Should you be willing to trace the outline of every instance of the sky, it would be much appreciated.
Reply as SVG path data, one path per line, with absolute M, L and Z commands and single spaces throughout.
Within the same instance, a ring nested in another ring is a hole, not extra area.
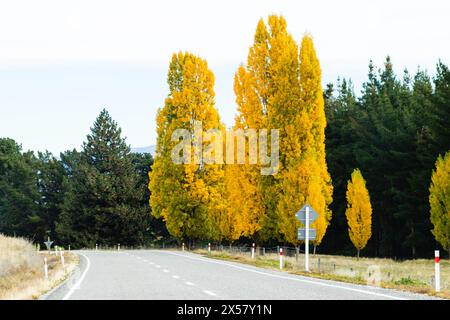
M 398 74 L 407 67 L 413 74 L 419 65 L 433 75 L 438 58 L 450 64 L 450 0 L 371 1 L 352 0 L 328 1 L 301 1 L 233 0 L 224 1 L 190 0 L 181 1 L 93 0 L 66 1 L 62 0 L 0 0 L 0 137 L 11 137 L 21 144 L 25 150 L 48 150 L 56 154 L 69 149 L 79 149 L 96 117 L 103 108 L 107 109 L 120 126 L 131 147 L 142 147 L 156 144 L 156 128 L 155 121 L 157 108 L 163 106 L 168 90 L 166 83 L 167 69 L 172 53 L 180 51 L 189 51 L 206 59 L 215 76 L 216 105 L 224 123 L 231 127 L 236 111 L 233 89 L 233 76 L 240 64 L 245 63 L 258 20 L 272 14 L 282 14 L 286 19 L 289 31 L 298 43 L 306 32 L 311 33 L 322 68 L 323 85 L 340 77 L 352 78 L 357 94 L 367 74 L 369 59 L 380 67 L 389 53 Z

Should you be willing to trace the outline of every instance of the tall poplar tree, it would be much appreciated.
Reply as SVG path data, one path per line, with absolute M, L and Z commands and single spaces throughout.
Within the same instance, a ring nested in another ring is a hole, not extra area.
M 194 139 L 194 134 L 202 136 L 209 129 L 223 129 L 217 111 L 214 106 L 214 76 L 206 61 L 192 54 L 182 52 L 173 55 L 169 68 L 168 77 L 169 93 L 164 106 L 158 110 L 157 119 L 157 139 L 156 154 L 150 177 L 149 187 L 151 192 L 150 202 L 153 215 L 158 218 L 162 217 L 170 234 L 179 239 L 195 240 L 200 239 L 211 239 L 220 240 L 222 237 L 219 226 L 224 218 L 224 212 L 222 196 L 223 192 L 223 168 L 221 164 L 206 164 L 202 162 L 198 163 L 194 162 L 195 149 L 183 156 L 190 157 L 190 163 L 177 164 L 172 161 L 172 152 L 174 148 L 181 140 L 172 141 L 172 135 L 176 129 L 186 129 Z M 203 140 L 198 146 L 202 150 L 209 143 Z M 201 132 L 196 132 L 196 122 L 201 122 Z M 188 139 L 187 143 L 190 150 L 192 141 Z
M 357 256 L 359 259 L 360 252 L 366 245 L 371 236 L 372 214 L 372 210 L 369 193 L 366 187 L 365 181 L 359 169 L 355 169 L 351 176 L 351 180 L 348 181 L 346 197 L 347 197 L 347 205 L 346 214 L 348 225 L 349 236 L 357 251 Z
M 331 211 L 329 207 L 332 201 L 332 195 L 333 189 L 327 167 L 325 155 L 325 133 L 326 121 L 323 94 L 321 83 L 321 71 L 319 62 L 316 55 L 311 35 L 305 35 L 302 40 L 298 65 L 298 78 L 297 90 L 293 89 L 289 96 L 294 99 L 291 103 L 282 103 L 277 111 L 281 114 L 279 124 L 286 130 L 285 140 L 281 142 L 284 146 L 284 159 L 285 167 L 282 175 L 280 189 L 281 194 L 278 206 L 278 213 L 280 217 L 280 229 L 290 243 L 295 243 L 297 234 L 296 230 L 299 225 L 295 217 L 296 211 L 306 202 L 310 203 L 320 216 L 311 226 L 316 229 L 316 238 L 314 242 L 314 248 L 321 243 L 331 219 Z M 293 107 L 283 108 L 286 104 Z
M 436 240 L 441 244 L 443 248 L 449 252 L 449 260 L 450 258 L 450 151 L 448 151 L 444 157 L 439 156 L 436 162 L 436 169 L 433 171 L 431 180 L 429 201 L 431 209 L 431 214 L 430 219 L 434 227 L 432 232 Z

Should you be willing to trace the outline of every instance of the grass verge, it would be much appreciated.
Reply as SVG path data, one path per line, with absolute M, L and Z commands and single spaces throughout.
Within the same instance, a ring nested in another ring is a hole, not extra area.
M 310 262 L 310 272 L 304 272 L 304 255 L 300 254 L 298 258 L 292 257 L 284 257 L 283 271 L 294 274 L 316 278 L 365 285 L 369 285 L 398 290 L 430 295 L 450 300 L 450 261 L 441 261 L 441 292 L 436 293 L 433 286 L 434 260 L 430 259 L 421 259 L 401 261 L 395 261 L 391 259 L 369 258 L 363 258 L 357 259 L 353 257 L 322 255 L 311 255 Z M 257 255 L 252 259 L 250 253 L 244 253 L 224 251 L 212 251 L 209 255 L 207 250 L 198 249 L 194 252 L 206 257 L 223 260 L 239 262 L 267 269 L 279 270 L 279 257 L 275 254 Z
M 49 254 L 45 251 L 37 252 L 33 245 L 27 239 L 7 237 L 0 234 L 0 299 L 5 300 L 23 300 L 36 299 L 56 286 L 65 280 L 80 262 L 77 255 L 68 252 L 64 252 L 65 264 L 63 268 L 59 255 Z M 44 275 L 44 257 L 47 257 L 48 265 L 48 280 Z

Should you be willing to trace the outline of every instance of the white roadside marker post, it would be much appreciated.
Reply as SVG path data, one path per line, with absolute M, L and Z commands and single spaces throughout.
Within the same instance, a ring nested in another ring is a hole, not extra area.
M 120 251 L 120 243 L 119 243 L 117 248 L 119 248 L 116 250 Z
M 252 244 L 251 253 L 251 258 L 254 259 L 255 255 L 255 243 Z
M 211 254 L 211 245 L 212 244 L 208 243 L 208 254 Z
M 185 244 L 183 241 L 182 246 L 182 251 L 185 251 Z
M 280 258 L 280 270 L 284 269 L 283 268 L 283 248 L 280 248 L 279 254 Z
M 48 279 L 48 270 L 47 257 L 44 257 L 44 274 L 46 279 Z
M 98 249 L 98 244 L 96 244 L 95 249 L 96 252 Z
M 68 249 L 70 253 L 71 250 L 71 246 L 69 244 Z
M 439 254 L 439 250 L 435 250 L 435 290 L 436 292 L 440 292 L 440 267 L 439 263 L 440 261 Z
M 60 251 L 60 255 L 62 266 L 65 267 L 65 265 L 64 252 L 62 251 Z
M 309 272 L 309 207 L 306 207 L 306 216 L 305 235 L 305 271 Z

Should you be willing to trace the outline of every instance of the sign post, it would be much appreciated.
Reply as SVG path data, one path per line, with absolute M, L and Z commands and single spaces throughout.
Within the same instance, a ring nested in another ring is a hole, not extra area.
M 298 240 L 305 240 L 305 271 L 309 272 L 309 240 L 316 240 L 316 229 L 310 228 L 310 224 L 314 222 L 318 218 L 318 214 L 314 210 L 309 204 L 305 204 L 296 214 L 297 219 L 305 225 L 305 229 L 298 229 Z
M 50 241 L 50 237 L 47 238 L 49 239 L 45 242 L 43 243 L 46 245 L 48 252 L 48 254 L 50 254 L 51 246 L 53 243 L 53 241 Z
M 309 272 L 309 207 L 310 206 L 306 207 L 306 216 L 305 235 L 305 271 Z

